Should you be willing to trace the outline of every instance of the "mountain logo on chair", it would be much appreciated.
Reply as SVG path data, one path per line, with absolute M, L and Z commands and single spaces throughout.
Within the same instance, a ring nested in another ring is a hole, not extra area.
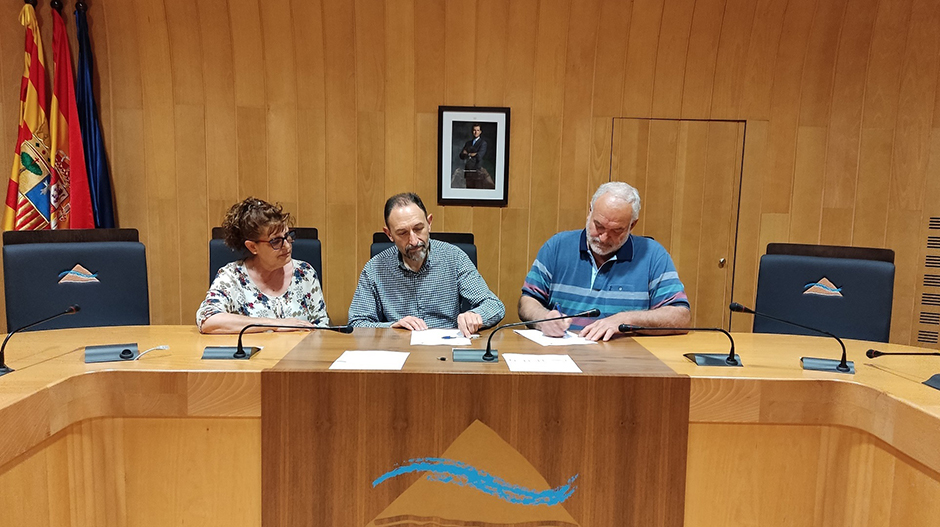
M 58 282 L 59 284 L 66 283 L 80 283 L 99 282 L 97 275 L 92 273 L 80 264 L 76 264 L 71 270 L 64 271 L 58 275 L 60 279 Z
M 804 286 L 804 295 L 814 295 L 836 297 L 842 297 L 841 288 L 836 287 L 828 278 L 824 277 L 817 282 L 809 283 Z

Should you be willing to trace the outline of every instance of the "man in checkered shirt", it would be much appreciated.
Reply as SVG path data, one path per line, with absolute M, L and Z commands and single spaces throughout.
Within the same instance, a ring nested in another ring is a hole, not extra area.
M 429 238 L 432 219 L 421 199 L 415 193 L 402 193 L 389 198 L 385 206 L 385 233 L 395 245 L 373 257 L 363 268 L 348 314 L 348 324 L 355 327 L 387 327 L 420 330 L 431 328 L 458 328 L 466 337 L 482 328 L 497 325 L 505 314 L 504 305 L 490 289 L 466 253 L 454 245 Z M 471 306 L 468 311 L 460 313 L 461 298 Z

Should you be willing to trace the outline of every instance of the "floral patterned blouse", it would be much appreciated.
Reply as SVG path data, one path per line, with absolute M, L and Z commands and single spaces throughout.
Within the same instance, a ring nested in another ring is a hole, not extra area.
M 285 294 L 275 297 L 270 297 L 260 291 L 250 278 L 243 259 L 228 264 L 220 269 L 196 315 L 197 326 L 201 329 L 205 321 L 210 317 L 219 313 L 231 313 L 254 317 L 281 318 L 295 318 L 309 321 L 318 325 L 330 325 L 320 283 L 315 270 L 310 264 L 299 260 L 292 260 L 294 270 L 291 282 Z

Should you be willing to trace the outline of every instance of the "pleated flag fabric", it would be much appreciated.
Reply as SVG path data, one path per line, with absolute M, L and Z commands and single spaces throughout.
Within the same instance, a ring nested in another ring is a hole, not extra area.
M 53 58 L 54 66 L 53 97 L 50 110 L 52 166 L 51 183 L 51 224 L 53 229 L 82 228 L 95 228 L 82 138 L 76 101 L 70 49 L 64 20 L 58 11 L 53 10 Z
M 86 13 L 82 8 L 75 11 L 79 52 L 76 88 L 76 95 L 84 149 L 93 212 L 96 226 L 106 228 L 115 227 L 115 222 L 109 169 L 98 117 L 98 113 L 93 90 L 93 57 Z
M 8 184 L 2 224 L 4 230 L 29 230 L 48 229 L 50 225 L 50 193 L 51 171 L 49 163 L 50 141 L 46 110 L 47 92 L 43 51 L 35 11 L 32 5 L 25 4 L 20 12 L 19 20 L 26 30 L 25 47 L 25 69 L 22 77 L 20 97 L 20 117 L 17 141 L 15 146 L 13 168 Z

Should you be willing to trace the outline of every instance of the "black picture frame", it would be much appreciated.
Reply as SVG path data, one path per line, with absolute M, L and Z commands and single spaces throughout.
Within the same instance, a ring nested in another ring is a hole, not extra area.
M 505 207 L 508 202 L 508 183 L 510 120 L 510 108 L 489 107 L 439 106 L 438 147 L 438 203 L 444 205 L 493 206 Z M 480 133 L 478 137 L 474 133 L 478 127 Z

